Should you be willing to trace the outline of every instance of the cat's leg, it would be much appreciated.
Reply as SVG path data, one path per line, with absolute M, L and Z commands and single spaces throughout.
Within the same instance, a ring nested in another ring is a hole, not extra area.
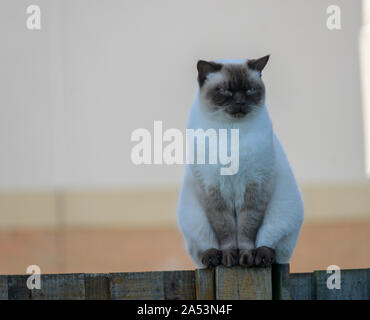
M 221 260 L 222 264 L 228 267 L 238 264 L 237 234 L 236 233 L 236 219 L 235 215 L 226 204 L 221 194 L 219 185 L 211 185 L 205 186 L 202 184 L 198 184 L 198 191 L 197 193 L 199 201 L 204 209 L 205 213 L 217 239 L 218 247 L 221 251 Z
M 303 205 L 297 197 L 296 201 L 289 201 L 279 200 L 281 201 L 273 200 L 265 215 L 264 220 L 258 232 L 256 242 L 257 247 L 265 246 L 276 250 L 276 261 L 279 263 L 288 263 L 296 242 L 303 219 Z
M 247 267 L 252 266 L 254 263 L 256 251 L 255 250 L 256 237 L 260 226 L 262 222 L 264 213 L 260 210 L 250 207 L 245 207 L 238 215 L 237 222 L 237 231 L 239 254 L 239 265 Z
M 222 264 L 228 267 L 230 267 L 237 264 L 238 262 L 237 235 L 236 230 L 236 222 L 235 217 L 233 213 L 227 210 L 225 206 L 217 202 L 219 199 L 210 198 L 208 207 L 206 207 L 206 213 L 209 221 L 214 231 L 219 244 L 219 247 L 222 253 L 221 258 Z
M 190 171 L 186 168 L 185 176 L 180 195 L 178 210 L 178 222 L 184 238 L 187 251 L 196 265 L 199 267 L 215 266 L 221 264 L 221 254 L 216 236 L 208 220 L 203 207 L 202 207 L 196 194 L 195 183 Z
M 262 224 L 258 232 L 256 242 L 257 247 L 265 246 L 276 250 L 276 261 L 279 263 L 288 263 L 296 242 L 303 220 L 303 202 L 297 185 L 293 173 L 280 143 L 276 137 L 274 137 L 275 149 L 276 154 L 275 173 L 276 171 L 274 189 L 267 207 Z
M 237 217 L 238 227 L 239 264 L 248 267 L 253 265 L 262 266 L 267 266 L 273 263 L 275 254 L 273 249 L 266 247 L 256 247 L 256 240 L 259 229 L 263 221 L 265 212 L 273 190 L 274 182 L 269 176 L 265 176 L 260 182 L 255 182 L 247 185 L 245 191 L 243 208 L 242 208 Z
M 293 176 L 289 170 L 281 171 L 281 175 L 284 174 L 284 177 L 279 176 L 273 193 L 264 216 L 264 219 L 257 235 L 256 244 L 257 247 L 261 247 L 265 246 L 276 250 L 276 261 L 279 263 L 288 263 L 296 242 L 303 219 L 303 204 L 300 193 Z
M 272 200 L 265 214 L 263 222 L 257 234 L 256 243 L 257 248 L 262 247 L 267 247 L 276 250 L 276 263 L 288 263 L 296 242 L 303 219 L 303 207 L 301 203 L 298 199 L 294 202 L 288 201 L 284 201 L 283 198 L 280 200 Z M 260 257 L 255 257 L 256 264 L 263 262 L 262 260 L 268 258 L 268 253 L 262 251 Z

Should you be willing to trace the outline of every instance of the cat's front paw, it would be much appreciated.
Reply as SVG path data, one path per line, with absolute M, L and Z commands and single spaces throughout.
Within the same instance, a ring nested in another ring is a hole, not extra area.
M 203 252 L 201 256 L 201 261 L 204 266 L 208 268 L 209 267 L 213 267 L 217 266 L 221 264 L 222 257 L 222 253 L 220 250 L 213 248 L 211 249 L 209 249 Z
M 239 254 L 239 264 L 244 267 L 249 267 L 253 266 L 254 262 L 255 254 L 255 250 L 253 249 L 240 249 Z
M 275 261 L 275 250 L 271 248 L 264 246 L 260 247 L 255 250 L 255 263 L 254 261 L 255 266 L 260 267 L 268 267 L 272 265 Z
M 231 267 L 237 264 L 238 262 L 238 250 L 236 249 L 225 249 L 227 250 L 222 250 L 222 264 L 227 267 Z

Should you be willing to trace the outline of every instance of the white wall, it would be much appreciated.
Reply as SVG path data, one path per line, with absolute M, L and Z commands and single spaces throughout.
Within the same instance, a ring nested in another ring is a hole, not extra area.
M 360 51 L 361 73 L 362 92 L 363 102 L 363 109 L 365 144 L 366 166 L 366 171 L 368 176 L 370 176 L 370 0 L 363 0 L 363 25 L 361 29 L 360 40 Z
M 183 170 L 183 166 L 134 166 L 130 160 L 132 130 L 141 127 L 152 128 L 153 120 L 163 120 L 166 128 L 175 127 L 183 130 L 196 87 L 196 61 L 200 59 L 257 57 L 270 53 L 271 59 L 264 75 L 267 88 L 267 102 L 276 129 L 285 147 L 300 183 L 323 183 L 365 180 L 363 128 L 360 85 L 358 39 L 361 23 L 361 1 L 336 0 L 342 11 L 342 31 L 331 31 L 326 28 L 326 8 L 333 2 L 328 0 L 250 1 L 243 0 L 225 1 L 205 0 L 201 1 L 85 0 L 41 1 L 7 0 L 1 2 L 0 8 L 4 13 L 0 27 L 1 48 L 0 53 L 0 184 L 1 188 L 64 186 L 106 186 L 179 184 Z M 42 31 L 30 31 L 25 28 L 26 8 L 30 4 L 40 4 L 42 12 Z
M 15 186 L 35 186 L 51 184 L 53 175 L 53 155 L 51 147 L 53 143 L 52 128 L 50 120 L 52 109 L 50 102 L 51 87 L 50 78 L 49 29 L 45 28 L 38 32 L 31 32 L 26 29 L 26 3 L 30 5 L 30 1 L 1 1 L 0 6 L 1 15 L 0 22 L 0 37 L 1 41 L 0 60 L 0 184 L 3 188 Z

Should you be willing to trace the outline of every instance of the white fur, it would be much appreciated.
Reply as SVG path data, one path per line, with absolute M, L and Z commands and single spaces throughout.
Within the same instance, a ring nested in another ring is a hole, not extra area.
M 202 266 L 199 257 L 200 253 L 211 248 L 219 248 L 215 234 L 196 195 L 196 181 L 194 173 L 201 176 L 203 182 L 207 185 L 220 185 L 221 194 L 230 209 L 239 209 L 243 206 L 245 186 L 254 181 L 259 181 L 266 174 L 272 174 L 274 178 L 273 192 L 265 214 L 263 222 L 258 232 L 256 240 L 256 247 L 265 246 L 275 249 L 277 263 L 288 263 L 293 251 L 303 219 L 303 202 L 293 174 L 286 156 L 280 143 L 273 131 L 271 121 L 265 105 L 252 113 L 247 115 L 247 119 L 237 120 L 228 119 L 223 115 L 216 115 L 212 117 L 205 110 L 202 97 L 198 90 L 190 113 L 187 128 L 192 129 L 200 129 L 239 128 L 239 172 L 235 175 L 227 176 L 220 175 L 220 165 L 186 165 L 185 174 L 179 200 L 178 213 L 178 221 L 185 240 L 187 251 L 198 266 Z M 233 61 L 233 63 L 244 63 L 245 61 Z

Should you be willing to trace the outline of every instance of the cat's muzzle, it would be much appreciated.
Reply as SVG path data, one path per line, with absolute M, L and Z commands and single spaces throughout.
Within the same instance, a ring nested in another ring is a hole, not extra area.
M 229 106 L 223 110 L 227 113 L 227 114 L 234 118 L 242 118 L 248 114 L 251 109 L 248 105 L 244 104 L 234 104 L 236 105 Z

